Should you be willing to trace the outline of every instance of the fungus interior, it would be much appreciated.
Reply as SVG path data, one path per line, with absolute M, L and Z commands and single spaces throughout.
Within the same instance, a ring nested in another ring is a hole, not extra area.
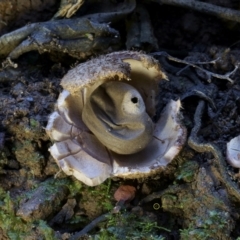
M 109 149 L 119 154 L 130 154 L 138 152 L 147 146 L 152 138 L 153 130 L 153 123 L 146 111 L 145 104 L 139 92 L 132 86 L 124 82 L 111 81 L 101 84 L 91 95 L 90 98 L 83 107 L 82 116 L 83 121 L 86 125 L 100 141 L 104 145 Z

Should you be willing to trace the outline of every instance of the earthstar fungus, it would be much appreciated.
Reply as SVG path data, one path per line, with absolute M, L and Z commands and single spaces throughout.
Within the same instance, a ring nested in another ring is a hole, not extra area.
M 92 186 L 100 184 L 109 177 L 137 178 L 151 175 L 167 165 L 179 152 L 186 139 L 186 130 L 180 123 L 180 101 L 170 101 L 163 111 L 158 121 L 154 123 L 152 119 L 156 111 L 158 88 L 159 81 L 167 78 L 156 60 L 149 56 L 138 52 L 128 51 L 122 51 L 109 54 L 83 63 L 72 69 L 63 77 L 61 84 L 64 89 L 58 99 L 55 110 L 50 116 L 46 130 L 51 139 L 56 141 L 50 149 L 51 154 L 64 172 L 68 175 L 72 175 L 86 184 Z

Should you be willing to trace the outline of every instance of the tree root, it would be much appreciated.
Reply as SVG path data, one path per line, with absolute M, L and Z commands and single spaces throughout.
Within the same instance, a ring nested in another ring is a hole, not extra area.
M 223 7 L 214 5 L 209 3 L 202 2 L 193 0 L 153 0 L 151 1 L 157 2 L 161 4 L 164 4 L 176 6 L 187 8 L 207 14 L 215 16 L 220 18 L 237 22 L 240 22 L 240 11 Z
M 95 228 L 97 224 L 106 220 L 110 214 L 108 213 L 106 213 L 102 215 L 95 219 L 89 224 L 84 228 L 81 231 L 77 232 L 68 239 L 71 240 L 77 240 L 81 238 L 81 237 L 85 235 L 94 228 Z
M 165 56 L 168 60 L 173 61 L 179 63 L 186 64 L 187 66 L 178 72 L 177 75 L 180 75 L 182 71 L 183 71 L 188 67 L 190 66 L 194 68 L 204 72 L 208 78 L 207 81 L 210 82 L 211 82 L 211 78 L 214 77 L 220 79 L 229 81 L 230 83 L 234 83 L 233 79 L 231 79 L 231 77 L 239 68 L 239 63 L 237 63 L 232 71 L 225 74 L 220 74 L 214 73 L 205 69 L 201 67 L 197 66 L 197 64 L 214 64 L 219 58 L 209 62 L 202 62 L 194 63 L 183 60 L 170 56 L 168 53 L 164 52 L 156 52 L 151 54 L 151 55 L 156 56 Z
M 194 121 L 195 125 L 191 132 L 188 142 L 189 146 L 196 151 L 202 153 L 207 152 L 211 152 L 213 155 L 215 160 L 213 164 L 214 164 L 214 168 L 215 168 L 219 171 L 212 171 L 215 176 L 222 184 L 226 189 L 228 193 L 234 199 L 232 200 L 240 202 L 240 191 L 236 184 L 230 179 L 226 172 L 226 162 L 219 148 L 215 145 L 211 143 L 201 143 L 197 135 L 197 134 L 200 129 L 201 125 L 201 120 L 203 112 L 205 105 L 205 101 L 201 100 L 198 105 L 194 116 Z

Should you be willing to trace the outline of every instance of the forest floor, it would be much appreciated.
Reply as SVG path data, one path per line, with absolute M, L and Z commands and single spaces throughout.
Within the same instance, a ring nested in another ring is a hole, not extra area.
M 225 20 L 199 12 L 184 8 L 143 1 L 144 7 L 148 11 L 156 40 L 132 48 L 152 54 L 164 68 L 169 80 L 160 82 L 159 113 L 170 99 L 182 99 L 182 123 L 186 126 L 189 138 L 181 152 L 160 174 L 148 178 L 128 180 L 118 178 L 108 179 L 101 185 L 94 187 L 89 187 L 60 171 L 48 150 L 52 143 L 45 131 L 49 116 L 54 110 L 55 103 L 62 89 L 59 83 L 68 70 L 83 60 L 77 60 L 73 57 L 58 58 L 47 53 L 40 54 L 35 51 L 24 54 L 14 61 L 16 68 L 0 68 L 0 239 L 164 239 L 168 240 L 187 239 L 240 239 L 240 231 L 238 227 L 240 220 L 240 170 L 231 166 L 226 162 L 226 152 L 227 142 L 240 134 L 240 73 L 238 69 L 229 77 L 221 78 L 238 67 L 240 60 L 240 40 L 239 23 Z M 136 188 L 136 197 L 116 214 L 112 212 L 116 203 L 114 193 L 120 185 L 130 185 Z M 117 50 L 126 50 L 127 30 L 124 19 L 113 26 L 120 32 L 122 42 Z M 34 21 L 49 20 L 49 16 L 58 10 L 52 2 L 51 9 L 45 10 L 46 18 L 43 10 L 35 16 L 31 15 Z M 211 0 L 206 2 L 238 10 L 240 6 L 238 1 Z M 78 238 L 73 238 L 73 233 L 78 232 L 91 222 L 95 228 Z M 1 28 L 3 34 L 23 26 L 27 22 L 19 21 L 6 28 Z M 166 57 L 163 52 L 175 58 L 196 64 L 201 70 L 181 62 L 172 61 L 170 57 Z M 203 122 L 197 132 L 192 131 L 196 124 L 194 117 Z M 93 223 L 99 216 L 103 217 L 98 224 Z

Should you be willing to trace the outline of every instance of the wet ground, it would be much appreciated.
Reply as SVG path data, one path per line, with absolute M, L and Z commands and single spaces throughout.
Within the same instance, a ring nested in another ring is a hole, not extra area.
M 239 24 L 182 8 L 152 3 L 143 3 L 149 13 L 157 43 L 142 44 L 139 50 L 147 51 L 151 47 L 151 53 L 161 63 L 170 80 L 160 82 L 159 113 L 170 99 L 182 99 L 183 124 L 187 127 L 189 140 L 178 157 L 160 174 L 151 178 L 134 180 L 112 179 L 97 187 L 87 187 L 62 173 L 58 174 L 59 169 L 47 150 L 52 144 L 44 129 L 47 123 L 49 114 L 53 112 L 55 103 L 61 90 L 60 79 L 79 61 L 70 57 L 58 58 L 47 53 L 29 52 L 16 59 L 17 68 L 2 68 L 0 72 L 0 239 L 70 239 L 70 234 L 79 231 L 96 218 L 112 209 L 115 204 L 113 194 L 120 184 L 130 184 L 137 188 L 136 198 L 116 217 L 115 215 L 102 222 L 90 233 L 93 239 L 99 239 L 99 235 L 107 239 L 122 239 L 124 232 L 126 239 L 198 239 L 238 239 L 239 235 L 240 177 L 239 170 L 229 165 L 226 160 L 226 143 L 240 134 L 240 72 L 238 68 L 232 75 L 228 76 L 239 64 L 240 39 Z M 122 44 L 118 50 L 124 50 L 127 32 L 124 19 L 113 26 L 120 31 Z M 226 7 L 239 9 L 237 1 L 216 1 L 210 2 Z M 198 68 L 171 58 L 169 55 L 195 64 Z M 200 121 L 200 128 L 195 128 Z

